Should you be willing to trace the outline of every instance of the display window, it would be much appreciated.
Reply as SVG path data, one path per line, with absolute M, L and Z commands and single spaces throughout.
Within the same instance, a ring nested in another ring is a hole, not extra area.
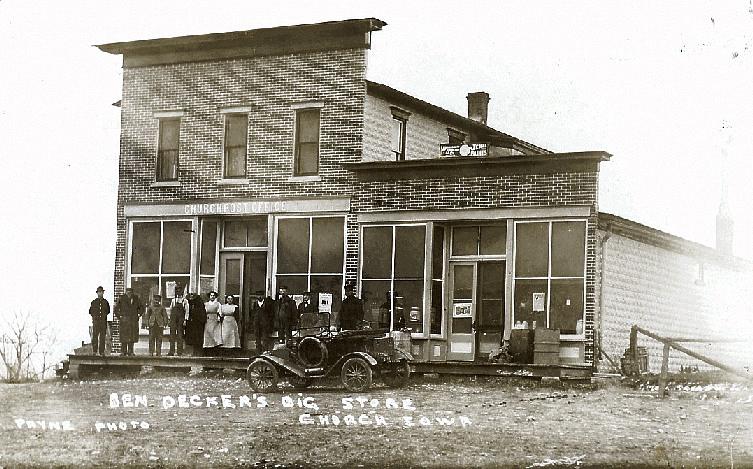
M 333 311 L 339 311 L 342 300 L 344 283 L 345 245 L 345 218 L 341 216 L 315 217 L 278 217 L 276 221 L 275 262 L 275 291 L 282 285 L 288 286 L 289 295 L 299 295 L 309 290 L 314 298 L 318 293 L 331 293 L 333 297 L 332 307 Z
M 579 336 L 583 334 L 585 287 L 586 231 L 586 220 L 581 220 L 569 221 L 523 221 L 515 223 L 515 242 L 513 320 L 517 327 L 521 327 L 524 321 L 531 328 L 533 321 L 548 328 L 559 329 L 561 334 Z
M 187 220 L 163 221 L 132 221 L 130 227 L 130 256 L 128 285 L 132 287 L 137 295 L 147 304 L 154 295 L 159 294 L 163 297 L 163 301 L 167 301 L 174 293 L 176 287 L 183 289 L 190 283 L 192 243 L 192 221 Z
M 392 330 L 407 328 L 416 333 L 424 333 L 424 301 L 426 228 L 425 224 L 411 225 L 364 226 L 362 230 L 361 277 L 361 297 L 364 302 L 365 318 L 374 328 L 388 328 Z

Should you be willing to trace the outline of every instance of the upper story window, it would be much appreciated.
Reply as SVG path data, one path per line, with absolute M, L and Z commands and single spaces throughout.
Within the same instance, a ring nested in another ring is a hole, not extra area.
M 156 175 L 156 181 L 177 181 L 178 177 L 179 149 L 180 125 L 180 118 L 173 117 L 159 118 L 159 136 Z
M 400 161 L 405 160 L 406 152 L 406 133 L 407 123 L 410 113 L 396 107 L 391 107 L 393 121 L 392 119 L 391 136 L 391 151 L 396 161 Z
M 225 121 L 224 156 L 223 169 L 223 178 L 246 178 L 247 172 L 248 114 L 242 113 L 236 114 L 225 114 Z
M 319 168 L 319 148 L 320 108 L 306 108 L 296 110 L 295 150 L 294 173 L 295 176 L 305 176 L 318 174 Z
M 466 135 L 464 133 L 448 127 L 447 129 L 448 135 L 448 144 L 453 145 L 460 145 L 464 143 Z

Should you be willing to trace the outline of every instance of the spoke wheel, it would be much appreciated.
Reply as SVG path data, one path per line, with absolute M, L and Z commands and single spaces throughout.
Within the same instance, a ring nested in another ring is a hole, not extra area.
M 278 383 L 279 377 L 277 370 L 274 365 L 262 359 L 255 359 L 249 366 L 247 370 L 247 379 L 251 387 L 257 392 L 267 392 L 276 389 Z
M 296 389 L 306 389 L 312 384 L 313 380 L 307 377 L 302 377 L 295 375 L 291 375 L 288 379 L 289 384 Z
M 403 387 L 408 383 L 410 376 L 410 366 L 407 361 L 403 361 L 388 368 L 381 371 L 381 378 L 385 385 L 389 387 Z
M 372 383 L 372 371 L 370 366 L 363 358 L 354 357 L 347 360 L 344 364 L 341 371 L 341 379 L 347 390 L 355 392 L 362 391 L 369 388 Z

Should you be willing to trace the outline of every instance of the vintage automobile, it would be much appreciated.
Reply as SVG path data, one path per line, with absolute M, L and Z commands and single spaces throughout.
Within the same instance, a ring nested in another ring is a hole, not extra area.
M 338 375 L 341 382 L 349 391 L 358 392 L 369 388 L 376 378 L 392 388 L 405 385 L 409 381 L 411 356 L 406 352 L 396 349 L 393 338 L 388 336 L 386 330 L 358 330 L 332 331 L 329 313 L 300 315 L 299 326 L 292 339 L 284 344 L 276 344 L 273 350 L 251 358 L 247 371 L 247 380 L 255 392 L 267 392 L 276 390 L 279 381 L 285 380 L 294 388 L 303 389 L 311 385 L 314 380 Z

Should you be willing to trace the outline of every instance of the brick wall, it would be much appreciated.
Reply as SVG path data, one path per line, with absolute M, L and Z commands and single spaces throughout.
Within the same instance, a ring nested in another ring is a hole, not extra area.
M 364 154 L 363 161 L 390 161 L 394 159 L 391 147 L 392 112 L 390 108 L 393 104 L 378 97 L 367 95 L 365 106 L 363 143 L 364 147 Z M 422 159 L 439 157 L 439 144 L 448 143 L 448 137 L 447 124 L 425 116 L 401 103 L 398 107 L 411 113 L 406 126 L 406 159 Z
M 213 199 L 331 196 L 349 195 L 355 179 L 339 163 L 360 161 L 365 95 L 365 49 L 343 50 L 131 68 L 123 69 L 116 253 L 114 283 L 116 297 L 123 293 L 126 252 L 126 223 L 122 206 L 127 203 L 165 203 L 190 200 Z M 308 102 L 322 102 L 320 126 L 320 181 L 292 182 L 295 112 L 294 105 Z M 248 185 L 221 185 L 224 124 L 222 109 L 235 106 L 249 107 L 248 146 Z M 158 125 L 154 111 L 183 110 L 180 130 L 179 187 L 154 187 Z M 358 251 L 352 236 L 358 229 L 349 227 L 348 252 L 351 256 Z M 350 262 L 347 275 L 349 279 L 355 279 L 356 267 Z
M 719 263 L 700 260 L 694 256 L 678 253 L 611 233 L 604 249 L 600 248 L 605 232 L 599 229 L 599 265 L 604 256 L 604 271 L 599 278 L 603 283 L 599 311 L 600 341 L 603 348 L 612 359 L 618 360 L 628 346 L 630 326 L 635 324 L 663 336 L 699 338 L 720 337 L 753 337 L 753 319 L 745 300 L 753 293 L 753 272 L 729 267 Z M 689 348 L 710 357 L 735 366 L 753 366 L 753 346 L 749 343 L 684 344 Z M 658 372 L 661 366 L 662 344 L 639 334 L 639 345 L 648 347 L 650 371 Z M 713 368 L 678 351 L 670 350 L 670 371 L 678 371 L 681 365 L 698 366 L 701 370 Z M 699 276 L 699 263 L 703 263 L 703 281 Z M 606 370 L 609 364 L 605 359 L 598 366 Z

